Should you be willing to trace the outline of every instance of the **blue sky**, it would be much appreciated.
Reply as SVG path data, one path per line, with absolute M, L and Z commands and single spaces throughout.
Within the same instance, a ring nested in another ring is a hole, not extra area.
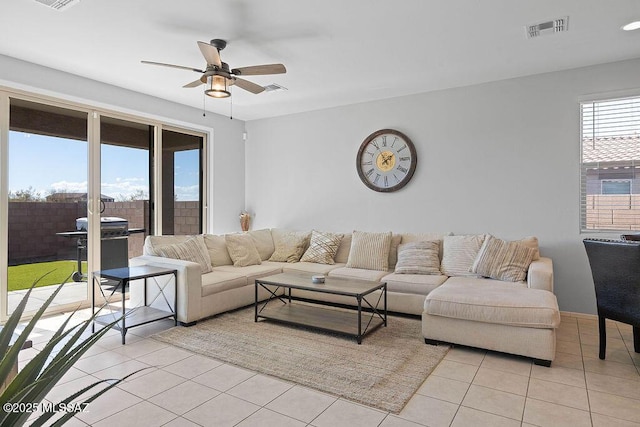
M 87 142 L 11 131 L 9 141 L 9 191 L 25 190 L 32 186 L 42 197 L 47 195 L 52 191 L 87 192 Z M 137 149 L 104 145 L 102 149 L 102 194 L 119 199 L 126 198 L 142 189 L 145 194 L 149 194 L 148 163 L 148 151 Z M 175 159 L 175 182 L 177 199 L 182 201 L 198 200 L 198 150 L 177 153 Z

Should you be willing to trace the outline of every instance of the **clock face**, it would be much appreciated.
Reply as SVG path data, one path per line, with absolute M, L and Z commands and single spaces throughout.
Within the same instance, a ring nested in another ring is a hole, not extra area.
M 398 190 L 408 183 L 413 175 L 417 162 L 417 158 L 414 146 L 407 136 L 398 131 L 389 129 L 384 129 L 373 133 L 366 138 L 361 145 L 357 155 L 356 164 L 358 174 L 363 183 L 373 190 L 381 192 L 389 192 Z

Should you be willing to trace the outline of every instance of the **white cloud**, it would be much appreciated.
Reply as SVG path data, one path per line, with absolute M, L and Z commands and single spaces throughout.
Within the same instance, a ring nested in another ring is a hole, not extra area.
M 175 186 L 175 192 L 177 196 L 177 201 L 195 201 L 199 200 L 199 185 L 195 185 L 187 186 Z

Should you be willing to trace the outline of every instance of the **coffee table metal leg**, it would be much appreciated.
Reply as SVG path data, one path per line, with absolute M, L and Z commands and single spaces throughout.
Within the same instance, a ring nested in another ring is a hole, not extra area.
M 254 307 L 255 313 L 254 322 L 258 322 L 258 283 L 256 280 L 255 285 L 255 300 Z
M 358 330 L 357 341 L 359 345 L 361 344 L 362 340 L 362 299 L 359 295 L 357 298 L 358 304 Z
M 384 327 L 387 327 L 387 286 L 386 283 L 383 289 L 384 295 Z

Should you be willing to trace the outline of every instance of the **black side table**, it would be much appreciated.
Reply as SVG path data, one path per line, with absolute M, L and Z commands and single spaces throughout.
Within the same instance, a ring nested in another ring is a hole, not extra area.
M 113 327 L 121 332 L 123 346 L 125 342 L 125 336 L 128 329 L 137 326 L 163 319 L 173 317 L 176 327 L 178 323 L 177 314 L 177 270 L 151 266 L 137 266 L 97 271 L 93 272 L 92 301 L 92 313 L 96 313 L 95 297 L 97 287 L 108 305 L 114 294 L 120 289 L 122 296 L 122 320 Z M 144 304 L 130 309 L 125 309 L 125 294 L 131 285 L 136 286 L 135 280 L 144 280 Z M 92 324 L 92 333 L 95 332 L 95 323 L 108 324 L 117 319 L 115 312 L 96 316 Z M 148 279 L 151 279 L 159 291 L 152 300 L 148 302 L 147 291 Z M 173 308 L 166 297 L 163 291 L 173 282 L 174 295 Z M 161 295 L 164 300 L 168 310 L 159 309 L 151 306 Z M 169 277 L 161 286 L 158 277 L 172 274 L 173 281 Z M 103 283 L 104 278 L 111 282 Z M 110 293 L 105 296 L 105 290 Z M 101 306 L 98 311 L 102 310 Z

